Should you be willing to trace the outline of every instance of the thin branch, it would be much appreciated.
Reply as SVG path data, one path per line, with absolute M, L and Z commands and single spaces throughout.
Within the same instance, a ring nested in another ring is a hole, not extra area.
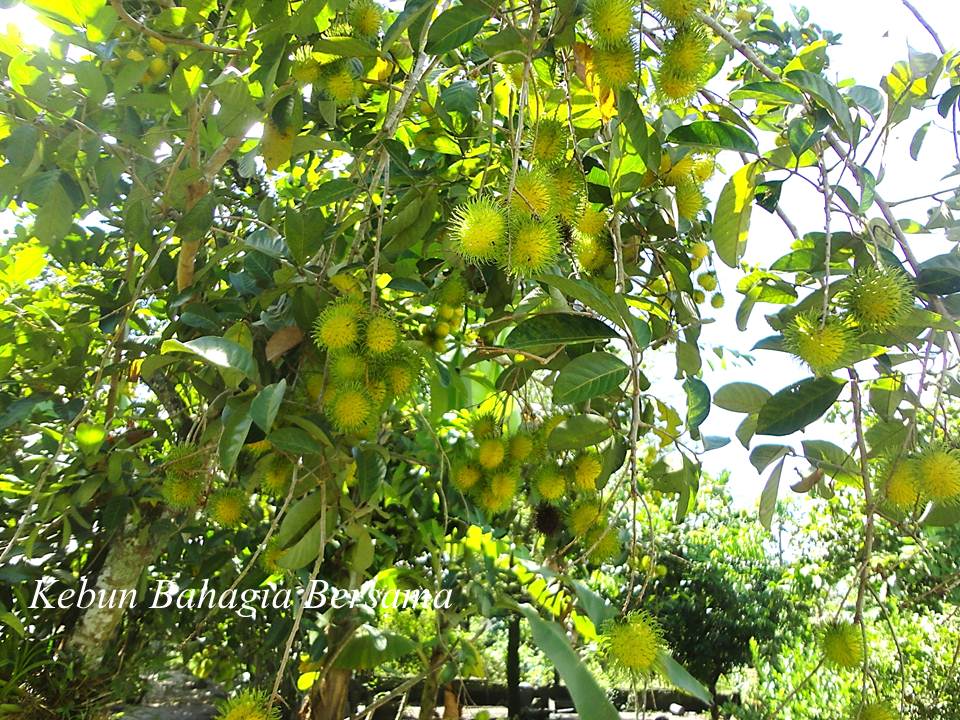
M 156 31 L 148 27 L 131 16 L 123 6 L 121 0 L 110 0 L 111 5 L 121 20 L 135 29 L 139 32 L 169 44 L 186 46 L 201 50 L 229 55 L 240 55 L 243 51 L 237 48 L 229 48 L 207 44 L 193 39 L 167 35 Z
M 903 5 L 907 8 L 930 35 L 936 44 L 941 54 L 946 54 L 946 48 L 939 37 L 937 33 L 932 27 L 924 18 L 916 7 L 908 0 L 902 0 Z

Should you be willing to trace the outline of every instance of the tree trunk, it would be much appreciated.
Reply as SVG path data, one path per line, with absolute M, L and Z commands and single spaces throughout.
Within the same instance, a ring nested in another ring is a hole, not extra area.
M 519 658 L 520 636 L 520 624 L 519 615 L 513 614 L 509 618 L 506 666 L 507 692 L 508 696 L 508 718 L 515 719 L 519 717 L 522 709 L 519 690 L 520 680 L 520 662 Z
M 317 683 L 312 687 L 308 696 L 305 712 L 300 715 L 307 720 L 342 720 L 346 716 L 345 712 L 350 680 L 352 676 L 352 671 L 344 669 L 330 669 L 326 674 L 323 681 Z
M 419 720 L 433 720 L 437 705 L 437 701 L 439 690 L 439 675 L 441 668 L 436 667 L 443 655 L 443 651 L 438 641 L 431 655 L 430 664 L 430 671 L 424 679 L 421 693 L 420 704 Z
M 137 526 L 128 522 L 120 536 L 112 542 L 103 565 L 91 590 L 95 599 L 83 612 L 82 616 L 65 644 L 65 649 L 76 654 L 81 660 L 84 667 L 94 668 L 100 665 L 126 610 L 130 607 L 129 599 L 136 590 L 141 574 L 155 557 L 166 538 L 151 534 L 149 525 Z M 152 598 L 136 598 L 136 604 L 151 602 Z
M 717 693 L 717 685 L 718 679 L 715 679 L 709 683 L 709 691 L 713 699 L 713 701 L 710 707 L 711 716 L 712 720 L 719 720 L 720 716 L 720 708 L 718 704 Z
M 447 684 L 444 689 L 444 707 L 443 720 L 461 720 L 461 713 L 458 693 L 455 692 L 453 684 Z

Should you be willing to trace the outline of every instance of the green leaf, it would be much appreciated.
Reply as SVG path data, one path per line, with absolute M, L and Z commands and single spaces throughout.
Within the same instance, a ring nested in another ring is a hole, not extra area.
M 313 43 L 313 48 L 315 52 L 344 57 L 376 57 L 380 55 L 379 51 L 367 42 L 354 37 L 331 37 L 316 39 Z
M 302 537 L 281 555 L 278 561 L 278 566 L 291 570 L 296 570 L 315 562 L 321 550 L 321 543 L 323 539 L 323 528 L 320 522 L 316 522 Z
M 166 340 L 161 346 L 161 355 L 173 352 L 186 352 L 197 356 L 207 362 L 218 367 L 238 371 L 253 382 L 258 380 L 258 370 L 251 352 L 236 343 L 221 337 L 211 336 L 205 336 L 186 342 L 175 340 Z
M 417 646 L 413 641 L 404 636 L 365 624 L 360 626 L 340 652 L 332 667 L 343 669 L 373 670 L 386 663 L 395 661 L 413 652 Z
M 619 714 L 588 669 L 569 644 L 561 627 L 555 623 L 545 621 L 533 607 L 524 603 L 519 609 L 529 623 L 533 641 L 537 646 L 550 660 L 560 675 L 564 685 L 568 689 L 580 717 L 588 717 L 592 720 L 619 720 Z
M 310 494 L 293 503 L 280 524 L 275 537 L 277 544 L 281 547 L 285 547 L 299 539 L 312 527 L 318 523 L 323 505 L 323 494 L 321 490 L 316 490 Z
M 553 450 L 575 450 L 598 444 L 613 434 L 607 419 L 597 414 L 580 414 L 566 419 L 557 426 L 550 434 L 547 441 L 548 447 Z
M 615 330 L 599 320 L 590 317 L 568 313 L 548 313 L 536 315 L 524 321 L 512 330 L 504 342 L 504 347 L 513 350 L 522 350 L 533 353 L 547 352 L 561 345 L 571 345 L 587 343 L 619 337 Z
M 734 125 L 717 121 L 709 121 L 705 120 L 695 122 L 675 128 L 667 137 L 668 142 L 712 149 L 728 150 L 750 154 L 758 154 L 758 147 L 755 139 L 743 129 Z
M 761 435 L 784 436 L 800 430 L 823 416 L 832 406 L 846 385 L 844 381 L 831 377 L 824 378 L 809 378 L 794 384 L 780 391 L 771 397 L 760 410 L 756 434 Z
M 223 412 L 222 419 L 223 426 L 218 448 L 219 459 L 223 471 L 228 474 L 232 471 L 241 450 L 246 440 L 252 421 L 249 405 L 234 399 L 228 402 Z
M 950 253 L 937 256 L 921 264 L 917 284 L 918 290 L 925 293 L 940 295 L 948 295 L 960 292 L 960 255 Z
M 78 444 L 80 448 L 84 453 L 88 453 L 97 450 L 106 437 L 106 430 L 101 426 L 88 423 L 81 423 L 76 427 L 75 436 Z
M 321 444 L 303 429 L 292 427 L 283 427 L 275 430 L 268 435 L 267 439 L 275 446 L 282 451 L 301 456 L 318 454 L 321 450 Z
M 687 419 L 686 424 L 691 433 L 696 433 L 700 426 L 710 413 L 711 405 L 711 398 L 709 389 L 705 383 L 699 379 L 690 377 L 684 381 L 683 386 L 687 400 Z
M 216 196 L 212 193 L 208 193 L 201 198 L 190 210 L 185 213 L 176 226 L 176 234 L 185 242 L 193 242 L 202 240 L 212 225 L 216 203 Z
M 666 651 L 661 649 L 658 653 L 657 663 L 663 676 L 679 689 L 697 698 L 708 705 L 712 705 L 713 699 L 711 693 Z
M 787 73 L 787 78 L 795 84 L 805 90 L 819 102 L 833 117 L 837 121 L 837 126 L 845 139 L 849 140 L 854 137 L 854 126 L 850 111 L 844 99 L 835 86 L 821 76 L 804 70 L 794 70 Z
M 753 201 L 756 190 L 758 175 L 756 163 L 750 163 L 742 168 L 733 175 L 722 190 L 717 206 L 712 231 L 712 237 L 718 255 L 722 261 L 730 267 L 738 267 L 746 249 L 749 231 Z
M 742 382 L 735 382 L 724 386 L 717 390 L 713 398 L 713 403 L 720 408 L 731 412 L 744 413 L 750 413 L 759 412 L 765 402 L 771 397 L 771 393 L 764 387 L 752 383 Z
M 755 447 L 751 452 L 749 458 L 750 462 L 754 466 L 758 473 L 762 473 L 771 464 L 792 451 L 790 446 L 779 444 L 763 444 Z
M 281 379 L 278 383 L 272 384 L 263 388 L 251 404 L 251 415 L 253 420 L 265 433 L 269 433 L 281 404 L 286 390 L 286 379 Z
M 425 51 L 430 54 L 439 55 L 459 47 L 472 39 L 481 29 L 490 15 L 489 9 L 478 3 L 461 5 L 449 9 L 440 14 L 434 21 L 428 33 Z
M 804 99 L 802 94 L 792 86 L 784 83 L 767 81 L 762 81 L 748 84 L 734 90 L 730 94 L 730 100 L 754 99 L 770 103 L 780 103 L 784 101 L 791 104 L 802 104 Z
M 759 518 L 762 525 L 769 531 L 772 526 L 772 521 L 776 506 L 782 472 L 784 466 L 785 458 L 779 461 L 769 477 L 761 495 L 759 509 Z
M 614 355 L 604 352 L 594 352 L 577 357 L 562 368 L 553 387 L 553 399 L 555 404 L 572 404 L 606 394 L 616 389 L 629 373 L 629 367 Z
M 539 282 L 543 282 L 559 290 L 564 294 L 576 300 L 611 322 L 632 333 L 635 344 L 640 348 L 647 347 L 651 338 L 651 331 L 649 325 L 633 315 L 623 297 L 619 295 L 606 293 L 589 280 L 581 278 L 571 278 L 555 275 L 543 275 L 536 278 Z

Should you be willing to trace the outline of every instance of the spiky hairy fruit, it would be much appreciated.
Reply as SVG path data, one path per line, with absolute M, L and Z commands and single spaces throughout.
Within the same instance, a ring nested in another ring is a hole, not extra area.
M 612 260 L 611 248 L 606 238 L 594 236 L 581 235 L 577 233 L 573 248 L 576 259 L 581 268 L 590 274 L 602 272 Z
M 594 237 L 598 236 L 605 231 L 608 218 L 604 211 L 595 209 L 592 205 L 586 204 L 582 209 L 580 216 L 577 219 L 574 227 L 577 233 L 582 236 L 590 237 Z
M 487 198 L 476 198 L 459 206 L 453 214 L 452 235 L 456 243 L 457 252 L 466 260 L 472 262 L 489 262 L 497 258 L 500 252 L 506 235 L 507 221 L 504 212 L 496 202 Z
M 173 477 L 184 478 L 201 477 L 206 474 L 206 464 L 207 456 L 206 451 L 193 444 L 181 444 L 171 448 L 163 465 L 164 475 L 169 478 Z
M 932 501 L 940 503 L 955 503 L 960 502 L 960 452 L 942 445 L 937 445 L 929 448 L 917 458 L 917 474 L 924 497 Z
M 821 647 L 827 661 L 837 667 L 850 668 L 857 667 L 863 663 L 864 649 L 863 638 L 861 629 L 857 624 L 843 621 L 830 622 L 824 629 L 821 638 Z
M 246 690 L 222 705 L 215 720 L 279 720 L 280 713 L 278 708 L 269 708 L 269 696 L 263 692 Z
M 711 272 L 702 274 L 698 277 L 697 282 L 702 289 L 708 292 L 712 292 L 717 289 L 718 281 L 716 274 Z
M 330 277 L 330 284 L 342 294 L 351 296 L 355 299 L 359 299 L 362 295 L 362 287 L 358 279 L 346 273 L 337 273 Z
M 839 299 L 842 304 L 853 316 L 860 327 L 875 332 L 886 332 L 899 324 L 914 307 L 913 286 L 908 276 L 900 270 L 886 266 L 878 267 L 872 266 L 860 269 L 849 279 L 847 289 L 841 294 Z
M 603 465 L 598 455 L 593 452 L 584 452 L 577 456 L 573 461 L 571 468 L 571 476 L 574 484 L 578 489 L 590 492 L 596 491 L 596 482 L 602 471 Z
M 585 188 L 585 179 L 576 163 L 554 168 L 550 173 L 555 198 L 554 211 L 557 216 L 571 224 L 575 219 L 583 197 Z
M 206 512 L 213 521 L 225 528 L 235 528 L 242 524 L 245 512 L 248 506 L 249 496 L 241 488 L 224 488 L 212 494 L 207 502 Z
M 687 101 L 697 93 L 702 87 L 701 78 L 692 78 L 681 73 L 669 65 L 661 64 L 655 75 L 655 83 L 658 90 L 664 99 L 678 103 Z
M 389 360 L 383 368 L 383 376 L 391 393 L 398 399 L 408 398 L 415 391 L 420 375 L 420 368 L 414 356 L 402 354 L 400 356 Z
M 439 299 L 441 303 L 450 306 L 462 305 L 467 299 L 469 290 L 465 281 L 461 275 L 456 274 L 449 277 L 441 286 L 439 292 Z
M 366 380 L 363 385 L 369 396 L 375 405 L 380 406 L 387 402 L 389 390 L 386 381 L 380 377 L 375 378 L 371 377 Z
M 588 499 L 583 499 L 575 504 L 570 510 L 567 519 L 568 527 L 573 535 L 577 537 L 582 537 L 595 525 L 600 517 L 601 510 L 599 504 L 595 501 Z
M 788 350 L 799 358 L 817 375 L 827 375 L 847 364 L 855 354 L 856 346 L 856 334 L 844 320 L 835 316 L 828 316 L 825 322 L 821 322 L 819 314 L 798 314 L 783 332 Z
M 506 449 L 502 440 L 498 438 L 488 438 L 480 441 L 477 451 L 477 461 L 485 469 L 492 470 L 501 466 L 506 456 Z
M 679 77 L 684 77 L 702 83 L 709 66 L 711 41 L 709 37 L 701 28 L 688 26 L 678 30 L 668 42 L 664 44 L 661 59 L 662 64 L 669 67 Z M 691 172 L 693 167 L 691 162 Z
M 676 188 L 675 195 L 677 210 L 680 217 L 690 220 L 694 219 L 706 208 L 706 200 L 701 187 L 692 177 L 679 183 Z
M 551 536 L 556 534 L 562 526 L 562 516 L 559 510 L 555 506 L 545 503 L 540 503 L 536 508 L 534 514 L 534 526 L 538 532 L 544 535 Z
M 538 163 L 549 166 L 562 162 L 566 156 L 569 134 L 568 130 L 565 124 L 556 119 L 541 119 L 530 132 L 529 149 L 531 158 Z
M 198 508 L 204 489 L 204 484 L 201 476 L 194 476 L 168 475 L 164 480 L 161 486 L 161 494 L 165 503 L 175 510 L 189 510 Z
M 658 14 L 675 26 L 681 26 L 695 20 L 695 11 L 705 12 L 709 10 L 710 0 L 653 0 L 652 5 Z
M 922 492 L 918 469 L 918 463 L 912 459 L 902 459 L 896 461 L 884 469 L 881 475 L 880 492 L 885 502 L 894 509 L 904 511 L 914 509 L 920 500 Z
M 361 330 L 361 325 L 366 314 L 366 310 L 362 304 L 349 300 L 340 300 L 327 307 L 315 322 L 313 336 L 317 346 L 333 351 L 346 350 L 355 346 L 359 338 Z
M 633 6 L 629 0 L 590 0 L 587 5 L 586 12 L 587 21 L 595 44 L 602 47 L 621 43 L 627 39 L 632 28 L 634 19 Z
M 355 35 L 364 38 L 375 38 L 380 32 L 382 21 L 382 12 L 378 4 L 372 0 L 354 0 L 349 5 L 347 13 L 348 21 Z
M 484 488 L 479 499 L 480 505 L 486 510 L 491 513 L 503 512 L 510 507 L 518 489 L 519 479 L 516 473 L 508 468 L 494 473 L 490 478 L 488 486 Z
M 274 537 L 266 546 L 260 556 L 260 563 L 263 569 L 272 575 L 280 572 L 284 569 L 279 565 L 280 561 L 286 552 Z
M 357 83 L 347 63 L 342 60 L 322 68 L 317 85 L 322 92 L 339 106 L 348 105 L 357 94 Z
M 644 612 L 634 612 L 622 621 L 609 623 L 604 629 L 602 639 L 605 658 L 615 669 L 634 677 L 648 675 L 655 669 L 659 652 L 663 647 L 662 632 L 653 617 Z
M 854 716 L 854 720 L 897 720 L 901 716 L 888 703 L 882 702 L 873 702 L 861 706 Z
M 294 467 L 292 463 L 283 456 L 278 454 L 272 454 L 261 459 L 255 467 L 254 472 L 259 487 L 267 494 L 274 497 L 284 495 L 289 489 Z
M 619 556 L 622 550 L 619 536 L 615 529 L 606 524 L 595 528 L 588 533 L 583 543 L 584 547 L 588 550 L 588 559 L 595 564 L 601 564 L 612 560 Z
M 710 252 L 709 246 L 703 242 L 697 242 L 692 245 L 690 249 L 692 256 L 702 260 L 709 256 Z
M 502 432 L 502 426 L 499 418 L 494 412 L 488 411 L 484 411 L 472 416 L 469 422 L 469 427 L 471 432 L 476 440 L 480 440 L 499 437 Z
M 468 462 L 462 461 L 457 463 L 451 468 L 450 477 L 451 482 L 459 491 L 466 492 L 476 487 L 482 478 L 482 472 L 475 464 Z
M 637 79 L 637 61 L 634 47 L 629 41 L 604 47 L 595 48 L 593 55 L 593 65 L 598 78 L 604 87 L 615 90 L 624 88 Z
M 368 321 L 365 334 L 365 346 L 368 352 L 374 355 L 381 355 L 391 352 L 397 348 L 400 340 L 400 332 L 396 322 L 385 314 L 377 314 Z
M 361 432 L 373 416 L 375 404 L 365 388 L 358 384 L 353 383 L 334 389 L 328 400 L 326 408 L 326 414 L 330 421 L 340 432 L 349 433 Z
M 511 207 L 514 211 L 522 216 L 532 214 L 545 218 L 552 214 L 556 196 L 549 173 L 539 168 L 519 171 L 516 177 L 513 194 L 511 198 Z
M 332 381 L 338 384 L 362 381 L 368 374 L 368 364 L 365 358 L 354 350 L 349 349 L 332 353 L 329 360 L 329 374 Z
M 528 460 L 535 450 L 535 443 L 533 438 L 527 433 L 518 433 L 509 439 L 509 456 L 512 462 L 522 462 Z
M 539 469 L 534 477 L 534 486 L 542 499 L 553 502 L 562 498 L 566 491 L 566 479 L 563 473 L 553 465 L 549 464 Z
M 544 272 L 555 262 L 560 248 L 560 236 L 558 224 L 554 218 L 539 219 L 528 215 L 520 219 L 513 228 L 502 265 L 508 274 L 518 277 L 529 277 Z
M 668 186 L 676 186 L 681 183 L 689 180 L 693 174 L 694 162 L 693 156 L 688 154 L 674 162 L 669 164 L 665 172 L 662 173 L 664 184 Z M 665 155 L 662 164 L 665 164 L 668 159 Z
M 694 164 L 693 173 L 696 178 L 701 182 L 705 182 L 713 176 L 716 170 L 716 161 L 714 157 L 710 156 L 706 156 L 697 159 Z

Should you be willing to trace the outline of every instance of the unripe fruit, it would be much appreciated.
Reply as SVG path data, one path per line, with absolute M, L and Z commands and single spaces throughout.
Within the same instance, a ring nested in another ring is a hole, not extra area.
M 508 244 L 507 251 L 503 264 L 508 274 L 521 277 L 527 277 L 541 273 L 555 262 L 560 247 L 559 229 L 555 219 L 538 219 L 528 216 L 518 223 Z
M 844 320 L 833 316 L 828 317 L 823 324 L 816 315 L 797 315 L 784 331 L 785 342 L 790 351 L 809 366 L 816 375 L 826 375 L 845 365 L 854 354 L 856 349 L 856 336 Z
M 454 315 L 454 308 L 448 305 L 441 305 L 438 311 L 438 315 L 441 319 L 446 320 L 450 320 Z
M 243 517 L 248 506 L 249 498 L 244 491 L 238 488 L 226 488 L 214 493 L 207 502 L 206 511 L 210 518 L 218 524 L 227 528 L 234 528 L 242 524 Z
M 955 450 L 943 447 L 932 447 L 922 454 L 917 461 L 917 473 L 924 496 L 930 500 L 940 503 L 951 503 L 960 502 L 960 453 Z
M 399 329 L 392 319 L 384 315 L 376 315 L 367 322 L 365 341 L 367 351 L 375 355 L 380 355 L 391 352 L 398 346 L 400 339 Z
M 823 632 L 821 642 L 823 652 L 827 661 L 836 666 L 844 668 L 853 668 L 862 664 L 864 655 L 864 648 L 862 632 L 860 627 L 853 623 L 839 621 L 828 624 Z
M 451 325 L 447 322 L 439 322 L 435 325 L 434 332 L 439 336 L 444 337 L 450 334 L 451 330 Z
M 464 259 L 473 262 L 488 262 L 496 258 L 500 251 L 506 234 L 506 219 L 502 210 L 494 201 L 484 198 L 477 198 L 459 206 L 454 212 L 451 230 L 459 253 Z
M 502 441 L 497 438 L 488 438 L 480 442 L 477 453 L 477 460 L 482 467 L 489 470 L 497 468 L 503 463 L 506 453 L 506 449 Z
M 716 290 L 718 284 L 716 275 L 712 273 L 706 273 L 699 276 L 698 281 L 699 286 L 709 293 Z
M 575 486 L 581 490 L 590 491 L 596 491 L 596 482 L 602 471 L 603 465 L 598 456 L 594 453 L 583 453 L 573 461 L 572 470 L 572 478 Z
M 574 536 L 581 537 L 585 535 L 597 522 L 600 517 L 600 507 L 596 501 L 586 499 L 578 502 L 571 508 L 568 518 L 568 526 L 571 532 Z
M 721 293 L 717 293 L 712 296 L 711 301 L 711 306 L 715 309 L 719 309 L 723 308 L 725 304 L 725 298 Z
M 690 249 L 692 256 L 702 260 L 709 256 L 710 252 L 709 246 L 705 243 L 701 241 L 693 244 Z
M 360 324 L 365 316 L 365 308 L 359 303 L 348 301 L 339 301 L 327 307 L 315 322 L 313 337 L 318 346 L 333 350 L 345 350 L 355 345 L 360 337 Z
M 612 624 L 604 631 L 603 642 L 607 659 L 631 675 L 646 675 L 654 670 L 662 644 L 661 632 L 652 617 L 644 613 L 634 613 L 622 622 Z
M 513 194 L 511 198 L 511 208 L 521 215 L 532 214 L 542 217 L 550 216 L 555 200 L 555 194 L 548 174 L 540 169 L 522 170 L 516 176 Z
M 534 486 L 542 499 L 549 501 L 556 501 L 563 497 L 566 489 L 566 481 L 562 473 L 555 467 L 549 465 L 540 469 L 534 477 Z
M 849 280 L 849 285 L 839 298 L 844 307 L 853 315 L 860 327 L 877 332 L 884 332 L 896 326 L 913 309 L 914 303 L 913 287 L 909 278 L 900 270 L 883 266 L 858 270 Z

